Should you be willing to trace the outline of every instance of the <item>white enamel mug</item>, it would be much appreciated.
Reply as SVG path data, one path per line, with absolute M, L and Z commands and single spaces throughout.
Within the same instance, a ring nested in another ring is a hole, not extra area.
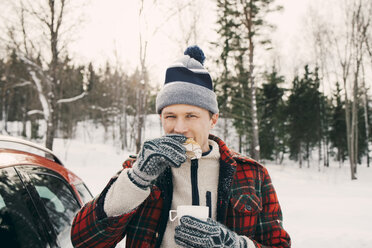
M 177 218 L 180 225 L 180 218 L 185 215 L 187 215 L 206 221 L 209 215 L 209 207 L 207 206 L 186 205 L 185 205 L 181 205 L 177 207 L 177 210 L 170 210 L 169 215 L 170 221 L 175 221 Z

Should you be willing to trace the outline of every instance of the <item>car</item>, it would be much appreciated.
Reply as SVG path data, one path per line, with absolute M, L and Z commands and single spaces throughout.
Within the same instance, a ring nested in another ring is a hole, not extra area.
M 75 215 L 85 203 L 91 200 L 93 196 L 88 188 L 80 178 L 65 167 L 54 153 L 50 150 L 35 143 L 18 138 L 8 136 L 0 135 L 0 246 L 13 248 L 22 247 L 33 247 L 37 248 L 42 247 L 72 247 L 70 236 L 71 225 Z M 28 151 L 31 149 L 35 150 L 35 152 Z M 19 149 L 19 146 L 25 148 Z

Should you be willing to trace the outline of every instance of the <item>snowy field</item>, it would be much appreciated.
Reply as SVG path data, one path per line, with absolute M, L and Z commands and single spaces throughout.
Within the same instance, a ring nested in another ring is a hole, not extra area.
M 347 164 L 341 167 L 336 163 L 332 164 L 330 168 L 322 168 L 319 172 L 317 162 L 312 163 L 310 168 L 299 169 L 295 162 L 285 161 L 283 165 L 266 164 L 279 197 L 284 217 L 284 226 L 291 236 L 293 248 L 351 248 L 355 247 L 362 248 L 372 248 L 372 168 L 368 168 L 364 165 L 358 167 L 358 180 L 351 181 L 349 168 Z M 112 175 L 121 169 L 121 164 L 131 152 L 124 152 L 118 149 L 118 145 L 108 137 L 103 135 L 103 130 L 97 129 L 92 124 L 80 128 L 76 139 L 71 140 L 55 139 L 55 152 L 70 170 L 78 174 L 86 183 L 94 195 L 98 194 L 104 187 Z M 160 134 L 159 124 L 150 122 L 146 132 L 148 137 L 154 137 Z

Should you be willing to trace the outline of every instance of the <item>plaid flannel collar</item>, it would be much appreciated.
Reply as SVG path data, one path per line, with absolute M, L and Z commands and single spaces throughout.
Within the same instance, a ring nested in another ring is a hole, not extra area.
M 230 196 L 231 188 L 234 176 L 236 172 L 237 163 L 233 158 L 233 156 L 236 156 L 236 153 L 229 149 L 225 143 L 219 138 L 213 135 L 209 135 L 209 139 L 213 140 L 218 143 L 219 147 L 220 155 L 220 160 L 219 181 L 218 188 L 217 211 L 217 221 L 222 222 L 220 223 L 225 223 L 227 214 L 227 209 Z
M 228 164 L 233 167 L 236 167 L 237 165 L 236 161 L 232 158 L 238 154 L 227 147 L 226 143 L 216 136 L 215 136 L 211 134 L 209 135 L 209 139 L 210 139 L 214 141 L 219 145 L 219 149 L 221 157 L 221 159 L 224 163 Z

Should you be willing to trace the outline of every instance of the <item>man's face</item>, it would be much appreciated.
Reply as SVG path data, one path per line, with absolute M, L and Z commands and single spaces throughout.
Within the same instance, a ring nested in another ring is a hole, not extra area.
M 164 131 L 167 135 L 172 133 L 185 135 L 188 138 L 193 138 L 201 147 L 203 152 L 209 151 L 208 138 L 210 130 L 214 127 L 217 122 L 218 118 L 218 114 L 214 114 L 211 119 L 208 110 L 195 106 L 191 105 L 181 104 L 174 104 L 176 105 L 171 105 L 164 108 L 160 116 Z

